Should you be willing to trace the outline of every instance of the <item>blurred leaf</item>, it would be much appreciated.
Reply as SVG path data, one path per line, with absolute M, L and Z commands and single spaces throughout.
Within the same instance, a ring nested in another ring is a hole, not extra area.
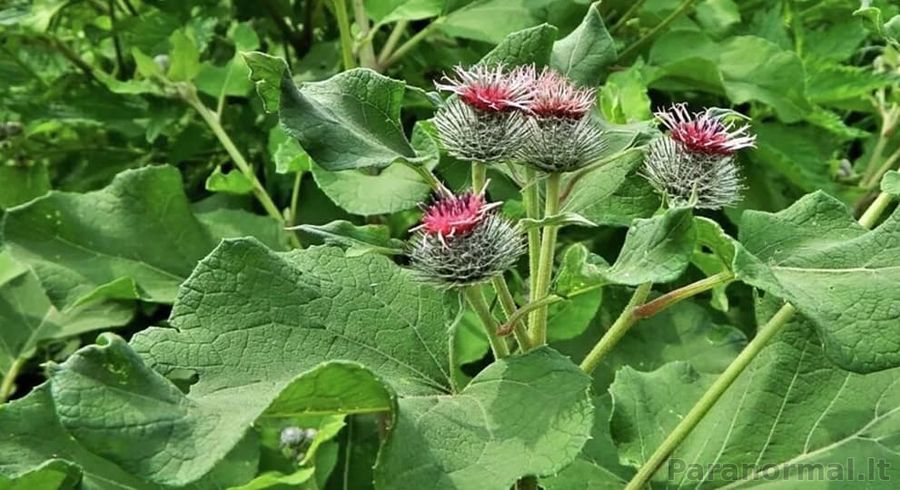
M 167 74 L 168 78 L 173 81 L 188 81 L 192 80 L 200 70 L 199 56 L 199 52 L 193 40 L 180 30 L 173 33 L 170 39 L 172 46 L 172 50 L 169 56 L 170 64 Z
M 900 196 L 900 172 L 894 171 L 890 171 L 885 174 L 881 182 L 881 191 Z
M 639 60 L 626 70 L 618 71 L 610 75 L 598 92 L 598 105 L 605 120 L 615 124 L 624 124 L 652 120 L 651 102 L 646 83 L 643 78 L 641 71 L 644 63 Z
M 336 221 L 321 226 L 311 225 L 299 225 L 297 229 L 323 238 L 326 244 L 339 246 L 346 249 L 346 256 L 354 257 L 370 253 L 377 253 L 391 255 L 403 253 L 404 242 L 390 237 L 390 231 L 387 227 L 380 225 L 372 225 L 358 226 L 346 221 Z
M 386 24 L 391 22 L 419 20 L 434 17 L 440 15 L 444 8 L 445 0 L 381 0 L 365 2 L 365 9 L 370 18 L 380 24 Z
M 239 195 L 244 195 L 252 193 L 254 187 L 252 182 L 240 171 L 236 169 L 229 170 L 228 172 L 223 172 L 221 166 L 217 166 L 213 173 L 208 176 L 205 183 L 205 189 L 214 192 L 224 192 Z
M 50 182 L 47 166 L 37 163 L 29 165 L 0 165 L 0 186 L 3 190 L 0 194 L 0 208 L 8 208 L 18 205 L 45 194 L 50 190 Z
M 583 244 L 573 244 L 562 253 L 559 270 L 557 274 L 554 293 L 564 298 L 561 302 L 549 306 L 548 333 L 552 341 L 568 339 L 579 335 L 587 328 L 594 317 L 602 301 L 603 293 L 601 286 L 606 283 L 603 273 L 609 266 L 603 258 L 590 252 Z
M 540 22 L 536 11 L 550 3 L 550 0 L 475 0 L 447 14 L 439 28 L 447 35 L 489 43 L 502 43 L 505 37 L 511 33 L 534 26 Z M 527 51 L 520 53 L 526 55 Z M 502 22 L 497 21 L 502 18 Z

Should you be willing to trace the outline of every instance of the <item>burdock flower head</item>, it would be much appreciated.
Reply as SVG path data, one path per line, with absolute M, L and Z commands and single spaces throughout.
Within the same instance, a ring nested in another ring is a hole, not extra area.
M 531 117 L 528 122 L 529 134 L 517 154 L 522 163 L 536 167 L 542 171 L 558 173 L 573 171 L 583 167 L 597 158 L 604 148 L 604 143 L 601 130 L 591 118 L 590 113 L 595 103 L 595 92 L 591 89 L 577 87 L 564 77 L 546 68 L 535 81 L 534 97 L 529 109 Z
M 743 116 L 730 110 L 711 108 L 692 114 L 687 111 L 685 104 L 675 104 L 670 109 L 657 112 L 656 117 L 669 132 L 651 144 L 647 153 L 643 170 L 644 175 L 657 191 L 661 193 L 672 206 L 691 206 L 699 208 L 717 209 L 734 204 L 740 200 L 742 187 L 739 169 L 734 159 L 734 153 L 738 150 L 755 146 L 755 136 L 751 135 L 747 124 L 736 124 L 734 120 L 747 119 Z
M 486 203 L 483 193 L 468 193 L 457 196 L 446 192 L 425 208 L 422 223 L 414 230 L 409 253 L 412 267 L 423 280 L 447 286 L 463 286 L 480 282 L 500 274 L 512 267 L 524 251 L 525 247 L 520 229 L 494 211 L 500 203 Z
M 522 142 L 527 134 L 524 117 L 522 111 L 527 110 L 534 96 L 535 68 L 528 66 L 508 70 L 501 65 L 491 67 L 478 65 L 467 69 L 456 67 L 455 72 L 456 77 L 444 77 L 444 83 L 435 84 L 438 89 L 454 93 L 458 97 L 448 100 L 435 116 L 435 123 L 444 146 L 450 154 L 460 159 L 492 163 L 508 159 Z

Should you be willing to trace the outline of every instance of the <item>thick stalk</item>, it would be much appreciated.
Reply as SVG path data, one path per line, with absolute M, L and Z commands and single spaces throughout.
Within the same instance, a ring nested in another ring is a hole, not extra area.
M 485 164 L 480 162 L 472 162 L 471 167 L 471 179 L 472 191 L 477 193 L 483 190 L 486 180 L 486 171 L 487 169 Z
M 543 229 L 538 267 L 538 275 L 535 292 L 532 301 L 540 301 L 549 295 L 550 283 L 551 283 L 558 226 L 548 225 Z M 546 182 L 545 205 L 544 219 L 559 213 L 560 186 L 561 174 L 554 173 L 547 175 Z M 548 308 L 544 305 L 533 312 L 531 318 L 531 331 L 534 345 L 539 346 L 547 343 L 547 324 Z
M 356 67 L 356 62 L 353 53 L 353 40 L 351 32 L 349 19 L 345 0 L 333 0 L 334 14 L 338 25 L 340 40 L 342 59 L 345 71 Z
M 0 403 L 2 403 L 9 399 L 15 391 L 15 381 L 22 368 L 26 363 L 27 359 L 19 357 L 14 360 L 5 374 L 3 375 L 2 382 L 0 382 Z
M 526 213 L 526 217 L 533 220 L 540 220 L 540 197 L 537 185 L 537 171 L 530 167 L 526 167 L 525 173 L 526 179 L 525 186 L 522 191 L 523 203 Z M 540 229 L 533 227 L 527 231 L 528 243 L 529 267 L 529 291 L 532 298 L 537 290 L 537 280 L 539 264 L 540 244 Z
M 589 373 L 593 372 L 605 356 L 621 339 L 636 322 L 639 318 L 635 313 L 637 307 L 643 303 L 651 292 L 652 284 L 648 282 L 637 287 L 627 305 L 616 320 L 585 358 L 582 362 L 580 366 L 584 372 Z
M 366 13 L 363 0 L 352 0 L 355 21 L 360 32 L 360 44 L 358 48 L 359 59 L 361 66 L 372 69 L 376 69 L 377 65 L 374 50 L 370 33 L 370 24 L 369 19 Z
M 882 192 L 877 197 L 870 205 L 865 212 L 859 219 L 859 223 L 863 226 L 871 229 L 877 222 L 882 213 L 883 213 L 892 200 L 892 196 L 886 192 Z
M 892 169 L 897 162 L 900 161 L 900 148 L 899 148 L 885 159 L 883 163 L 874 174 L 871 175 L 869 179 L 861 182 L 861 186 L 866 189 L 871 189 L 877 187 L 885 173 Z
M 621 63 L 628 62 L 640 50 L 649 42 L 676 20 L 688 11 L 697 0 L 685 0 L 676 10 L 662 21 L 650 31 L 633 44 L 624 50 L 619 56 L 618 61 Z
M 463 288 L 463 292 L 469 304 L 479 318 L 485 330 L 495 358 L 499 359 L 509 355 L 509 350 L 505 339 L 498 336 L 497 332 L 499 325 L 497 321 L 493 316 L 483 294 L 483 290 L 479 284 L 475 284 Z
M 781 331 L 795 313 L 794 307 L 789 304 L 785 304 L 758 332 L 754 338 L 712 385 L 664 441 L 628 484 L 625 490 L 635 490 L 642 489 L 672 453 L 704 417 L 736 379 L 775 335 Z
M 185 101 L 195 109 L 215 135 L 237 167 L 251 183 L 253 187 L 253 194 L 261 204 L 268 214 L 274 218 L 284 227 L 285 219 L 255 174 L 252 168 L 226 132 L 215 114 L 198 99 L 194 90 L 184 94 Z M 300 242 L 292 233 L 289 238 L 293 246 L 300 248 Z
M 714 275 L 669 292 L 647 303 L 635 308 L 634 315 L 639 319 L 648 318 L 673 305 L 683 300 L 712 289 L 718 286 L 726 284 L 734 280 L 734 274 L 730 271 L 724 271 Z
M 776 334 L 780 332 L 793 316 L 797 310 L 787 302 L 758 332 L 739 355 L 715 381 L 688 413 L 657 449 L 626 487 L 626 490 L 635 490 L 642 489 L 676 449 L 692 431 L 738 377 Z M 859 221 L 862 226 L 871 230 L 892 198 L 883 192 L 869 207 Z
M 515 317 L 518 308 L 515 301 L 503 276 L 499 275 L 492 278 L 492 284 L 505 314 L 507 319 L 507 323 L 512 326 L 513 333 L 518 344 L 521 352 L 527 352 L 531 347 L 530 341 L 525 324 L 520 319 Z M 498 327 L 498 337 L 502 335 Z

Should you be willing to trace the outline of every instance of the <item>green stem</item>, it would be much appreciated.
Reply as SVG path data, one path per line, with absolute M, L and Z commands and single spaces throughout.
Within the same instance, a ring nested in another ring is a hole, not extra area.
M 510 315 L 508 315 L 507 322 L 500 327 L 498 334 L 502 336 L 508 335 L 511 331 L 518 332 L 519 324 L 527 315 L 536 309 L 541 307 L 548 306 L 569 298 L 565 298 L 552 294 L 541 300 L 529 303 L 516 310 Z
M 480 162 L 472 162 L 471 167 L 471 181 L 472 191 L 477 193 L 483 190 L 486 182 L 486 172 L 487 168 L 485 164 Z
M 876 223 L 891 201 L 893 196 L 886 192 L 881 192 L 866 210 L 859 220 L 860 224 L 865 227 L 871 229 Z
M 191 107 L 195 109 L 215 135 L 238 168 L 252 184 L 254 195 L 269 215 L 276 219 L 283 227 L 286 223 L 283 216 L 261 183 L 250 165 L 225 131 L 216 115 L 201 102 L 197 96 L 195 90 L 191 89 L 183 93 L 183 98 Z M 293 233 L 288 237 L 295 247 L 300 248 L 300 242 Z
M 22 357 L 17 357 L 12 363 L 6 373 L 3 375 L 2 382 L 0 382 L 0 403 L 6 402 L 15 391 L 15 381 L 19 373 L 26 363 L 27 359 Z
M 614 323 L 601 338 L 581 363 L 580 368 L 585 372 L 589 374 L 598 366 L 600 362 L 605 356 L 640 318 L 635 313 L 638 306 L 644 302 L 650 293 L 652 288 L 652 283 L 647 282 L 637 287 L 628 303 Z
M 369 19 L 366 13 L 363 0 L 352 0 L 355 20 L 360 32 L 360 44 L 358 48 L 359 57 L 361 66 L 372 69 L 376 69 L 377 65 L 374 50 L 370 33 L 370 26 Z
M 720 376 L 715 381 L 677 426 L 668 436 L 650 458 L 626 486 L 626 490 L 635 490 L 642 489 L 672 453 L 704 417 L 737 378 L 774 336 L 782 330 L 795 313 L 795 308 L 789 304 L 785 304 L 758 332 L 745 348 Z
M 634 0 L 632 4 L 629 8 L 615 23 L 610 30 L 610 34 L 616 34 L 627 22 L 631 18 L 636 14 L 645 1 L 646 0 Z
M 525 171 L 526 181 L 525 186 L 522 190 L 522 196 L 527 218 L 534 220 L 540 220 L 540 200 L 539 191 L 537 185 L 537 170 L 527 166 Z M 537 290 L 537 281 L 539 266 L 540 242 L 540 229 L 533 227 L 527 231 L 529 262 L 529 287 L 530 295 L 533 296 Z
M 797 311 L 790 303 L 785 303 L 765 325 L 760 328 L 757 334 L 737 357 L 715 381 L 677 426 L 667 437 L 629 483 L 625 490 L 637 490 L 643 488 L 668 458 L 692 431 L 738 377 L 776 334 L 780 332 Z M 891 198 L 883 193 L 868 208 L 859 222 L 867 229 L 871 229 L 884 211 Z
M 492 284 L 505 314 L 507 319 L 507 323 L 497 329 L 498 336 L 504 336 L 507 325 L 511 325 L 515 337 L 521 352 L 527 352 L 531 347 L 530 340 L 524 322 L 520 321 L 521 315 L 517 317 L 516 315 L 518 308 L 515 301 L 503 276 L 499 275 L 492 278 Z
M 334 13 L 339 29 L 342 59 L 345 70 L 351 69 L 357 67 L 353 52 L 353 40 L 345 0 L 331 0 L 334 8 Z
M 392 65 L 398 61 L 419 43 L 424 39 L 443 22 L 444 18 L 442 17 L 438 17 L 428 25 L 405 42 L 391 54 L 387 58 L 382 64 L 383 69 Z
M 423 165 L 419 165 L 402 160 L 400 161 L 405 164 L 421 176 L 424 181 L 435 191 L 438 192 L 445 191 L 446 188 L 432 171 Z
M 463 292 L 468 302 L 479 318 L 485 330 L 495 358 L 499 359 L 509 355 L 509 350 L 505 340 L 497 335 L 499 325 L 497 321 L 490 312 L 490 309 L 484 297 L 483 290 L 479 284 L 475 284 L 463 288 Z
M 688 11 L 697 0 L 685 0 L 682 4 L 659 24 L 633 44 L 627 48 L 619 55 L 618 60 L 621 63 L 630 61 L 631 58 L 649 42 L 676 20 Z
M 880 183 L 881 179 L 900 159 L 900 147 L 896 151 L 886 158 L 884 162 L 875 173 L 870 176 L 868 180 L 864 180 L 861 182 L 861 186 L 866 189 L 871 189 L 875 187 Z
M 731 271 L 724 271 L 719 273 L 675 290 L 669 292 L 647 303 L 635 308 L 634 315 L 639 319 L 648 318 L 681 301 L 724 284 L 731 282 L 735 277 Z
M 540 301 L 549 295 L 550 283 L 551 283 L 558 226 L 546 225 L 543 230 L 538 268 L 538 275 L 535 292 L 532 301 Z M 551 172 L 546 179 L 545 207 L 544 218 L 556 215 L 559 211 L 561 174 Z M 531 316 L 531 327 L 533 343 L 536 347 L 547 343 L 547 320 L 548 308 L 544 306 L 535 310 Z
M 379 67 L 383 67 L 393 52 L 406 30 L 409 24 L 408 20 L 401 20 L 396 23 L 389 36 L 382 48 L 378 56 L 377 61 Z

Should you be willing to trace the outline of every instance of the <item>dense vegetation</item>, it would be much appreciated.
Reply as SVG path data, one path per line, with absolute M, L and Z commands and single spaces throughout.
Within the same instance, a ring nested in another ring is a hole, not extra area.
M 860 488 L 894 488 L 900 469 L 900 215 L 900 7 L 892 0 L 610 0 L 599 2 L 560 0 L 8 0 L 0 15 L 0 488 L 149 488 L 458 489 L 462 490 L 726 487 L 790 487 L 818 463 L 832 480 L 853 478 L 871 462 L 886 473 L 869 474 Z M 532 106 L 470 108 L 434 86 L 480 65 L 534 84 L 541 76 L 594 102 L 572 132 L 551 132 Z M 749 124 L 743 144 L 703 157 L 741 175 L 731 188 L 693 176 L 683 200 L 649 159 L 669 156 L 657 146 L 678 134 L 657 112 L 682 102 L 717 131 Z M 475 135 L 493 146 L 454 140 L 453 124 L 495 123 L 501 116 L 512 136 L 494 141 L 496 126 Z M 443 267 L 445 254 L 484 222 L 489 233 Z M 445 213 L 474 208 L 464 228 Z M 455 103 L 466 113 L 448 122 L 440 117 Z M 585 148 L 565 146 L 574 133 Z M 492 160 L 468 155 L 491 150 Z

